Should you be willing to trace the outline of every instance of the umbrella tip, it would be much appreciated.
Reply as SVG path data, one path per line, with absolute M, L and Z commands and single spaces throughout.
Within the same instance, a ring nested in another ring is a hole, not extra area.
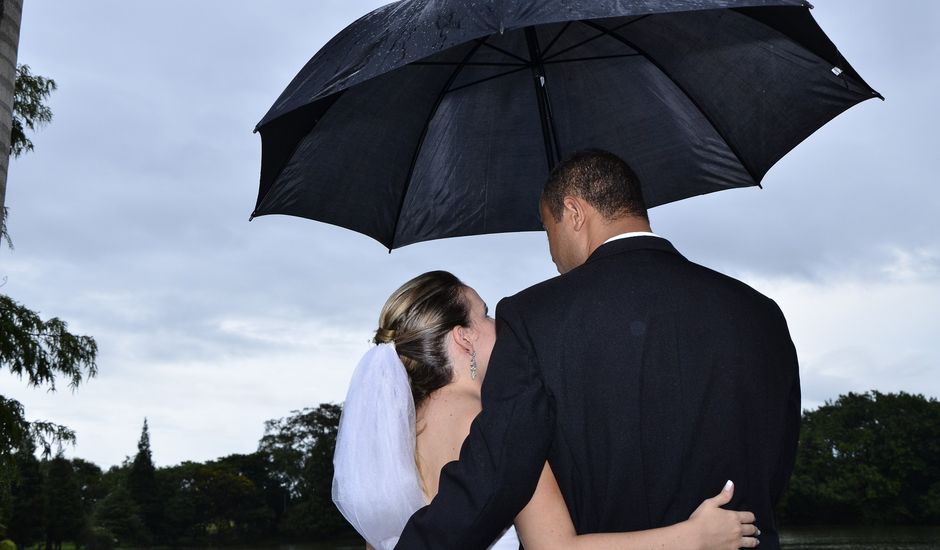
M 251 222 L 255 217 L 255 213 L 254 211 L 250 214 L 249 218 L 249 222 Z

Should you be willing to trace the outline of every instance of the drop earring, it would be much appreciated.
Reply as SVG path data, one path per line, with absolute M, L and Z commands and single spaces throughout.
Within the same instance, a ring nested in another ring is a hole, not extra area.
M 471 351 L 470 369 L 471 379 L 475 380 L 477 377 L 478 369 L 476 357 L 476 351 Z

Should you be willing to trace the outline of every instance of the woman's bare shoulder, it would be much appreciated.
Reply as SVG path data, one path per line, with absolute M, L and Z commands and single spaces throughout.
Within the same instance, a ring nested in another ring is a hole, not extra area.
M 444 388 L 431 396 L 425 403 L 423 416 L 428 424 L 434 424 L 446 429 L 451 429 L 455 426 L 468 426 L 481 410 L 480 398 L 468 392 Z
M 459 447 L 468 434 L 471 423 L 480 411 L 481 407 L 479 397 L 473 395 L 468 392 L 450 391 L 445 388 L 431 396 L 424 404 L 420 413 L 418 427 L 422 437 L 433 444 L 441 445 L 459 451 Z

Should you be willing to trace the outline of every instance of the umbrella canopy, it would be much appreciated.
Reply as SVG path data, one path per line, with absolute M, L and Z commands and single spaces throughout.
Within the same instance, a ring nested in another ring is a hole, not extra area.
M 812 19 L 807 1 L 791 0 L 401 0 L 365 15 L 331 40 L 301 70 L 256 128 L 262 135 L 262 164 L 259 197 L 252 217 L 278 213 L 305 217 L 363 232 L 391 249 L 434 238 L 541 229 L 537 201 L 550 168 L 565 155 L 583 148 L 604 148 L 624 158 L 638 172 L 649 207 L 723 189 L 756 185 L 775 162 L 822 125 L 855 104 L 880 95 L 864 82 Z

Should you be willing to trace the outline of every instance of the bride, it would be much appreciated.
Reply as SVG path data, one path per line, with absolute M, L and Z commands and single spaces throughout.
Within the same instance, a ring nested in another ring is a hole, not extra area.
M 341 512 L 367 542 L 370 549 L 392 550 L 410 516 L 436 496 L 441 467 L 458 458 L 462 443 L 481 408 L 480 389 L 495 341 L 495 324 L 479 295 L 450 273 L 435 270 L 413 278 L 394 292 L 381 311 L 374 347 L 365 354 L 354 373 L 341 417 L 334 460 L 333 500 Z M 518 549 L 520 539 L 526 550 L 565 549 L 734 549 L 759 545 L 753 514 L 719 508 L 731 500 L 734 485 L 729 481 L 717 496 L 706 500 L 685 521 L 667 527 L 628 533 L 577 535 L 550 465 L 546 463 L 532 499 L 501 538 L 490 545 L 490 549 Z

